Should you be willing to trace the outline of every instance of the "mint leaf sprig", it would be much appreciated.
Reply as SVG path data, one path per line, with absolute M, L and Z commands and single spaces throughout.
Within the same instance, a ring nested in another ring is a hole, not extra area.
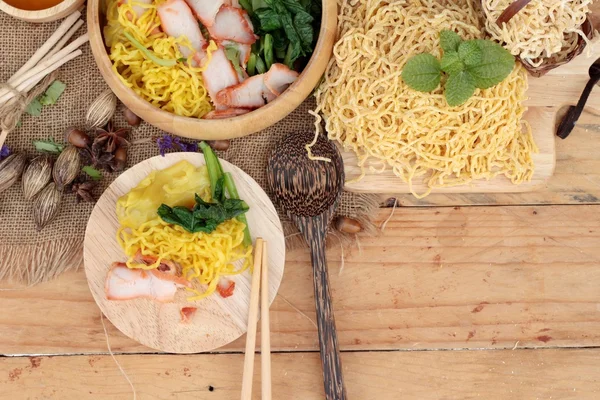
M 514 57 L 498 43 L 488 40 L 478 39 L 465 41 L 455 32 L 443 29 L 440 33 L 440 45 L 444 53 L 441 61 L 427 53 L 421 53 L 410 58 L 404 67 L 401 76 L 405 83 L 412 89 L 423 92 L 430 92 L 436 89 L 442 81 L 442 72 L 448 76 L 444 85 L 445 98 L 449 106 L 458 106 L 464 104 L 474 93 L 477 88 L 486 89 L 494 86 L 501 82 L 510 74 L 514 67 L 515 61 Z

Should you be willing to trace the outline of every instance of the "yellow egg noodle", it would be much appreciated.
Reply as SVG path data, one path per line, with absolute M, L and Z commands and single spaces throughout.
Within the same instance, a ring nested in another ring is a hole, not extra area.
M 161 66 L 149 59 L 124 36 L 123 32 L 127 31 L 145 47 L 155 53 L 157 57 L 167 60 L 179 60 L 183 58 L 178 46 L 185 46 L 191 49 L 189 41 L 184 37 L 177 38 L 170 37 L 158 29 L 161 25 L 156 6 L 167 0 L 156 0 L 150 5 L 141 3 L 129 2 L 119 5 L 117 0 L 108 0 L 106 13 L 107 23 L 104 32 L 106 45 L 110 48 L 109 57 L 113 64 L 112 68 L 122 82 L 151 104 L 164 110 L 182 116 L 200 118 L 213 109 L 202 76 L 203 68 L 194 68 L 184 62 L 179 62 L 174 66 Z M 136 18 L 133 9 L 134 5 L 146 8 L 144 14 Z M 212 40 L 207 50 L 209 62 L 212 53 L 217 47 Z
M 581 29 L 588 13 L 592 0 L 533 0 L 501 27 L 497 25 L 496 20 L 514 0 L 482 0 L 482 7 L 486 17 L 486 28 L 493 39 L 503 44 L 513 54 L 527 60 L 532 66 L 537 67 L 549 59 L 556 61 L 562 60 L 576 48 L 580 37 L 589 44 L 589 40 Z
M 166 223 L 155 212 L 162 201 L 171 206 L 188 205 L 193 202 L 193 197 L 196 192 L 206 201 L 210 201 L 210 185 L 206 166 L 197 168 L 185 161 L 161 171 L 154 171 L 135 188 L 117 201 L 117 211 L 120 227 L 117 233 L 117 241 L 128 257 L 127 266 L 131 268 L 153 269 L 158 267 L 163 260 L 169 260 L 178 263 L 181 267 L 182 276 L 194 283 L 194 289 L 186 289 L 194 294 L 188 300 L 199 300 L 214 293 L 221 277 L 241 274 L 251 266 L 252 246 L 243 246 L 245 224 L 234 219 L 221 223 L 213 233 L 191 233 L 179 226 Z M 139 250 L 144 255 L 159 258 L 154 264 L 149 265 L 141 264 L 134 259 Z
M 338 40 L 334 48 L 334 55 L 327 68 L 324 81 L 315 92 L 317 103 L 315 114 L 322 114 L 329 137 L 357 154 L 364 178 L 367 160 L 371 162 L 371 171 L 381 172 L 390 166 L 396 175 L 409 184 L 412 193 L 420 198 L 429 194 L 432 188 L 467 184 L 477 179 L 490 179 L 502 174 L 516 184 L 530 180 L 535 168 L 530 154 L 537 151 L 529 124 L 523 118 L 527 75 L 520 63 L 503 82 L 489 89 L 477 91 L 466 103 L 457 107 L 448 107 L 441 87 L 430 93 L 419 92 L 409 88 L 401 79 L 402 68 L 408 59 L 417 54 L 427 52 L 440 58 L 439 31 L 446 29 L 455 30 L 464 40 L 485 37 L 474 0 L 459 1 L 413 0 L 383 1 L 379 0 L 354 1 L 339 0 Z M 429 190 L 419 194 L 413 190 L 413 181 L 424 180 Z

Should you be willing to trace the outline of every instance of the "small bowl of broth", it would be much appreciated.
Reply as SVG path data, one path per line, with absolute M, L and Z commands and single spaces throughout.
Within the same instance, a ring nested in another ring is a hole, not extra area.
M 66 17 L 84 4 L 86 0 L 0 0 L 0 10 L 15 18 L 31 22 L 37 23 L 53 21 Z

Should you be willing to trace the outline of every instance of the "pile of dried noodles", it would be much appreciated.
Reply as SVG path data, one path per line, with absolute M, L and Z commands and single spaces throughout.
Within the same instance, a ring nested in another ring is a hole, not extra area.
M 502 174 L 516 184 L 530 180 L 535 170 L 531 154 L 537 151 L 528 123 L 522 119 L 527 81 L 526 71 L 519 64 L 503 82 L 489 89 L 479 90 L 461 107 L 448 107 L 441 87 L 430 93 L 419 92 L 409 88 L 401 78 L 402 69 L 407 60 L 416 54 L 427 52 L 440 58 L 439 31 L 450 28 L 464 39 L 483 38 L 483 32 L 473 0 L 440 2 L 435 0 L 359 1 L 339 0 L 340 16 L 338 27 L 338 41 L 334 48 L 334 56 L 328 66 L 324 81 L 316 91 L 317 106 L 315 116 L 323 115 L 329 137 L 356 153 L 364 172 L 368 161 L 373 170 L 381 172 L 390 166 L 397 176 L 408 183 L 415 197 L 425 197 L 433 188 L 467 184 L 475 179 L 490 179 Z M 412 183 L 424 181 L 429 189 L 423 193 L 415 193 Z

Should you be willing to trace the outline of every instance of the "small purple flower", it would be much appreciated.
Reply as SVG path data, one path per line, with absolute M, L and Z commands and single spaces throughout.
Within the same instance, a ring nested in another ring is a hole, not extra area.
M 1 160 L 7 157 L 11 154 L 11 150 L 8 148 L 9 147 L 5 145 L 0 148 L 0 160 Z
M 178 137 L 176 137 L 173 141 L 181 151 L 186 152 L 197 152 L 198 150 L 198 143 L 196 142 L 187 142 L 183 141 Z
M 156 140 L 159 150 L 160 154 L 164 157 L 167 151 L 173 149 L 173 139 L 170 135 L 166 134 L 161 137 L 160 137 Z
M 197 142 L 189 142 L 183 141 L 178 137 L 174 137 L 168 134 L 166 134 L 156 140 L 161 156 L 164 157 L 168 150 L 173 150 L 187 152 L 197 152 L 199 147 Z

